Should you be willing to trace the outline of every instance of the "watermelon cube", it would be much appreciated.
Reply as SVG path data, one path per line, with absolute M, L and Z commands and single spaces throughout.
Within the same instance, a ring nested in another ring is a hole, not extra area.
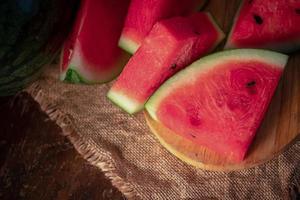
M 115 103 L 129 113 L 135 113 L 143 109 L 145 103 L 152 94 L 164 81 L 184 67 L 200 57 L 212 51 L 225 36 L 214 21 L 209 13 L 197 13 L 187 17 L 176 17 L 156 23 L 151 31 L 135 54 L 131 58 L 125 67 L 123 71 L 108 93 L 108 97 Z
M 137 50 L 146 36 L 150 31 L 155 23 L 160 20 L 176 16 L 188 15 L 200 8 L 204 4 L 205 0 L 132 0 L 129 9 L 122 35 L 119 42 L 119 46 L 125 50 L 132 54 Z

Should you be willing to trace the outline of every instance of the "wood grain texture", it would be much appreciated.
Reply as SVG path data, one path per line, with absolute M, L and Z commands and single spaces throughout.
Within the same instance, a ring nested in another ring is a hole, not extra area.
M 190 141 L 183 138 L 177 135 L 161 124 L 151 119 L 147 113 L 145 113 L 146 120 L 152 131 L 167 149 L 181 159 L 188 163 L 201 168 L 211 170 L 219 170 L 224 171 L 237 170 L 251 167 L 267 161 L 274 157 L 295 141 L 300 132 L 300 52 L 295 52 L 290 58 L 282 78 L 263 122 L 249 150 L 245 160 L 239 164 L 234 164 L 227 160 L 222 158 L 215 153 L 203 147 L 199 147 Z M 227 0 L 223 1 L 217 0 L 211 0 L 205 9 L 211 12 L 214 17 L 225 33 L 229 33 L 234 16 L 240 1 L 236 0 Z M 224 43 L 219 46 L 219 49 L 222 49 Z
M 111 200 L 109 199 L 121 200 L 125 198 L 111 183 L 97 167 L 91 165 L 75 150 L 73 146 L 65 136 L 62 136 L 62 130 L 41 111 L 39 105 L 27 94 L 22 94 L 15 97 L 11 98 L 0 98 L 0 200 L 7 200 L 23 199 L 34 200 L 88 200 L 92 199 Z

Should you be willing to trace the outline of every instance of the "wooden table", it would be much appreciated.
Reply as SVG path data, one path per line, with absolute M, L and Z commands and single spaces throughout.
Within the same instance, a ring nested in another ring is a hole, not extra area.
M 0 200 L 26 199 L 35 200 L 56 200 L 74 199 L 78 200 L 103 199 L 125 199 L 119 191 L 111 185 L 110 181 L 106 179 L 101 171 L 95 167 L 90 165 L 78 154 L 70 143 L 65 137 L 61 135 L 61 129 L 44 114 L 40 110 L 38 105 L 26 94 L 22 94 L 17 97 L 0 99 Z M 21 105 L 21 101 L 26 102 L 26 106 Z
M 0 99 L 0 199 L 28 199 L 32 200 L 63 199 L 81 199 L 85 200 L 96 199 L 125 199 L 111 184 L 104 176 L 99 169 L 89 165 L 75 150 L 66 138 L 60 135 L 61 131 L 59 127 L 40 111 L 39 107 L 27 94 L 22 94 L 14 100 L 12 105 L 12 98 Z M 231 20 L 234 13 L 228 12 L 231 10 L 236 10 L 239 0 L 223 1 L 211 1 L 208 10 L 214 11 L 214 16 L 227 31 L 231 25 Z M 300 178 L 296 177 L 295 187 L 291 189 L 291 196 L 294 199 L 299 199 Z M 27 102 L 25 107 L 20 104 L 20 100 Z

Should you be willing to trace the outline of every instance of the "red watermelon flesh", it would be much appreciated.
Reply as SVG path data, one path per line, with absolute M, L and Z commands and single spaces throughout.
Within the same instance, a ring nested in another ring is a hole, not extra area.
M 217 53 L 206 57 L 194 63 L 171 78 L 162 85 L 146 104 L 146 108 L 150 116 L 178 134 L 200 145 L 208 148 L 227 158 L 232 161 L 237 162 L 242 161 L 259 127 L 276 88 L 287 60 L 287 56 L 277 53 L 261 50 L 246 49 L 242 50 L 234 50 Z
M 150 31 L 155 23 L 158 21 L 175 16 L 187 15 L 201 7 L 204 4 L 205 0 L 132 0 L 129 9 L 125 24 L 122 33 L 119 44 L 123 49 L 133 54 L 139 47 L 146 36 Z
M 176 17 L 158 22 L 153 28 L 142 45 L 129 61 L 108 94 L 108 97 L 114 102 L 129 113 L 134 113 L 141 110 L 147 100 L 152 94 L 165 80 L 178 71 L 200 57 L 214 49 L 217 45 L 224 37 L 223 33 L 214 22 L 209 13 L 198 13 L 187 17 Z
M 61 61 L 61 79 L 71 82 L 96 83 L 100 83 L 109 81 L 119 74 L 127 60 L 126 55 L 118 46 L 118 42 L 124 23 L 129 4 L 129 0 L 115 0 L 111 1 L 103 0 L 83 0 L 72 32 L 64 44 Z
M 244 0 L 241 5 L 239 11 L 236 16 L 235 22 L 232 29 L 226 45 L 227 48 L 261 48 L 270 49 L 283 52 L 291 52 L 300 48 L 300 0 Z

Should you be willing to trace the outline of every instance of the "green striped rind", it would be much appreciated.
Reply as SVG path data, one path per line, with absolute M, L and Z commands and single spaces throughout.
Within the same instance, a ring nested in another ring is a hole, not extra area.
M 154 94 L 148 101 L 145 106 L 146 109 L 150 115 L 154 120 L 158 121 L 156 114 L 157 109 L 161 101 L 165 98 L 175 89 L 179 86 L 187 84 L 192 82 L 196 80 L 199 74 L 203 73 L 213 68 L 220 66 L 220 64 L 232 61 L 258 61 L 274 65 L 283 69 L 286 64 L 288 60 L 288 56 L 283 54 L 266 50 L 250 49 L 236 49 L 234 50 L 228 50 L 209 55 L 200 59 L 181 71 L 166 81 Z
M 68 69 L 64 78 L 64 81 L 72 83 L 83 83 L 87 82 L 77 73 L 77 71 L 72 69 Z
M 133 114 L 137 112 L 142 110 L 144 106 L 144 102 L 142 103 L 138 102 L 124 94 L 119 91 L 115 91 L 111 89 L 108 93 L 107 96 L 111 101 L 125 111 L 130 114 Z

